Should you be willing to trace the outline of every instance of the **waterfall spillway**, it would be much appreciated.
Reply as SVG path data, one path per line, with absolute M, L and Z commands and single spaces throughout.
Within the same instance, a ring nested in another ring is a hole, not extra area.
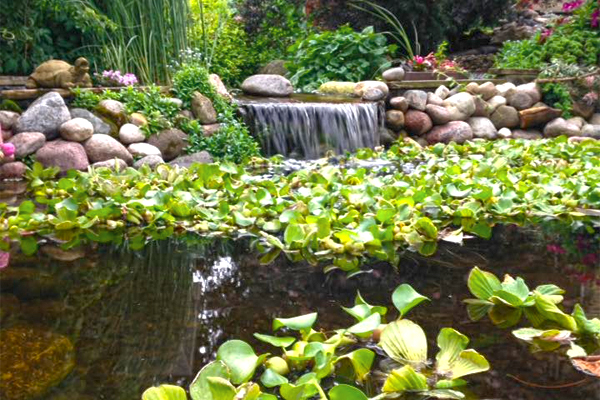
M 254 135 L 258 137 L 265 152 L 270 155 L 281 154 L 288 157 L 314 159 L 323 156 L 327 150 L 334 150 L 338 155 L 348 151 L 354 151 L 360 148 L 378 146 L 380 141 L 380 130 L 383 126 L 384 114 L 382 105 L 377 103 L 345 102 L 338 103 L 328 102 L 277 101 L 273 100 L 249 101 L 239 100 L 240 112 Z

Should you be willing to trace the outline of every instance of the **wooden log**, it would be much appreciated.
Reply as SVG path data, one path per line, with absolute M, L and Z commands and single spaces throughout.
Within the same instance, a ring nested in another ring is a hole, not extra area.
M 413 81 L 400 81 L 386 82 L 388 86 L 391 90 L 428 89 L 435 89 L 440 86 L 444 85 L 448 85 L 449 83 L 454 82 L 461 84 L 467 84 L 471 82 L 482 84 L 486 82 L 491 82 L 495 84 L 502 84 L 508 81 L 504 79 L 462 79 L 453 81 L 439 80 Z
M 68 89 L 54 89 L 39 88 L 35 89 L 18 89 L 0 90 L 0 99 L 19 100 L 26 100 L 35 99 L 44 95 L 50 92 L 56 92 L 64 98 L 68 98 L 74 95 L 73 91 Z M 94 87 L 92 88 L 82 88 L 81 91 L 86 92 L 100 93 L 106 90 L 119 91 L 127 88 L 125 87 Z M 161 93 L 168 94 L 171 88 L 167 86 L 161 86 L 160 89 Z M 148 87 L 136 87 L 136 89 L 142 91 L 148 89 Z
M 0 76 L 0 86 L 25 86 L 26 82 L 28 78 L 27 76 Z

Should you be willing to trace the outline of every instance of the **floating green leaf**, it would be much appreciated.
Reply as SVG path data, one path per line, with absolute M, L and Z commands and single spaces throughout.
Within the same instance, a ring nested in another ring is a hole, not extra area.
M 202 368 L 192 382 L 189 391 L 193 400 L 213 400 L 210 390 L 208 379 L 210 377 L 219 377 L 227 380 L 231 377 L 229 371 L 226 365 L 221 361 L 213 361 Z
M 390 358 L 402 364 L 420 365 L 427 361 L 427 343 L 425 334 L 421 327 L 410 320 L 402 319 L 388 324 L 382 332 L 379 344 Z
M 283 327 L 298 331 L 308 331 L 313 326 L 316 321 L 318 314 L 316 313 L 311 313 L 304 315 L 300 316 L 291 318 L 278 318 L 274 319 L 273 324 L 273 330 L 276 331 Z
M 426 377 L 422 374 L 416 372 L 409 364 L 401 368 L 393 370 L 385 381 L 383 388 L 383 393 L 402 393 L 406 391 L 426 391 L 428 388 Z
M 142 395 L 142 400 L 188 400 L 184 389 L 178 386 L 170 385 L 162 385 L 157 387 L 152 387 L 146 390 Z
M 239 384 L 247 382 L 254 374 L 259 359 L 250 345 L 243 341 L 239 340 L 230 340 L 219 347 L 217 354 L 217 359 L 223 362 L 228 368 L 231 374 L 231 381 L 235 384 Z
M 498 290 L 502 289 L 501 283 L 496 276 L 491 273 L 481 270 L 477 267 L 474 267 L 471 271 L 468 278 L 468 287 L 471 293 L 477 298 L 481 300 L 489 300 L 494 294 Z
M 400 313 L 401 317 L 405 316 L 411 309 L 415 307 L 422 302 L 429 299 L 427 297 L 420 294 L 416 291 L 408 284 L 402 284 L 396 288 L 392 295 L 392 301 L 394 305 Z
M 359 389 L 352 386 L 341 384 L 331 389 L 328 393 L 330 400 L 368 400 L 368 397 Z

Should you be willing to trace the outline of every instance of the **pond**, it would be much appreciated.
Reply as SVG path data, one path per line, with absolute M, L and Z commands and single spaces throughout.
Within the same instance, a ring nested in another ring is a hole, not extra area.
M 499 226 L 495 228 L 492 240 L 470 240 L 464 246 L 442 245 L 435 257 L 425 258 L 406 251 L 396 268 L 386 263 L 369 264 L 366 272 L 349 279 L 339 271 L 326 274 L 304 262 L 291 262 L 282 255 L 269 265 L 261 265 L 247 240 L 204 239 L 197 237 L 191 240 L 175 239 L 151 243 L 136 252 L 123 245 L 92 245 L 66 253 L 51 245 L 42 246 L 37 256 L 27 257 L 14 250 L 8 267 L 0 270 L 0 317 L 3 331 L 26 329 L 42 332 L 41 336 L 65 335 L 74 346 L 74 367 L 61 383 L 47 377 L 73 361 L 71 356 L 60 355 L 51 363 L 19 366 L 24 376 L 2 374 L 0 385 L 0 399 L 26 399 L 28 392 L 39 393 L 43 399 L 103 399 L 120 400 L 139 399 L 144 389 L 153 384 L 170 383 L 187 386 L 201 367 L 214 359 L 218 346 L 233 338 L 249 341 L 259 352 L 272 351 L 253 338 L 253 332 L 270 333 L 272 318 L 294 316 L 315 311 L 319 313 L 318 327 L 329 329 L 351 325 L 351 318 L 340 310 L 340 306 L 351 306 L 358 289 L 369 303 L 391 306 L 390 296 L 397 284 L 408 283 L 432 300 L 411 311 L 410 318 L 422 326 L 427 334 L 431 349 L 440 327 L 452 327 L 471 337 L 470 345 L 484 355 L 491 363 L 491 371 L 468 378 L 469 386 L 463 390 L 468 399 L 600 399 L 600 381 L 577 372 L 566 358 L 554 353 L 528 353 L 527 345 L 511 336 L 510 329 L 495 328 L 487 319 L 474 323 L 469 320 L 463 300 L 470 297 L 466 284 L 467 274 L 475 265 L 501 276 L 505 273 L 522 277 L 532 286 L 551 282 L 566 290 L 564 305 L 569 310 L 579 301 L 591 317 L 600 314 L 600 280 L 597 261 L 585 269 L 580 259 L 598 253 L 598 242 L 566 255 L 551 251 L 559 240 L 549 239 L 538 231 Z M 17 344 L 10 351 L 20 355 L 24 350 Z

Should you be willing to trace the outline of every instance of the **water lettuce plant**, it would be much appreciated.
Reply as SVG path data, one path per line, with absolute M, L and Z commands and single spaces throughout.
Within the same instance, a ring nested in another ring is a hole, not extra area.
M 564 344 L 570 345 L 569 356 L 586 356 L 600 349 L 600 318 L 588 319 L 582 307 L 578 303 L 574 306 L 572 314 L 565 313 L 560 306 L 562 302 L 564 290 L 553 284 L 538 285 L 533 291 L 529 288 L 523 279 L 519 277 L 515 278 L 507 274 L 502 282 L 493 274 L 475 267 L 471 270 L 468 280 L 469 291 L 477 298 L 465 300 L 469 317 L 476 322 L 487 314 L 493 324 L 503 328 L 513 327 L 520 322 L 523 315 L 533 327 L 517 329 L 512 332 L 516 338 L 531 343 L 533 351 L 549 351 L 556 350 Z
M 0 203 L 0 237 L 20 242 L 26 254 L 35 252 L 39 235 L 58 238 L 67 248 L 88 240 L 101 242 L 128 241 L 133 248 L 140 248 L 149 240 L 190 233 L 213 236 L 251 235 L 266 264 L 282 252 L 292 259 L 304 259 L 328 269 L 340 269 L 350 274 L 360 272 L 361 261 L 367 258 L 382 260 L 395 264 L 404 250 L 414 251 L 426 256 L 434 254 L 439 240 L 461 243 L 465 233 L 489 238 L 496 223 L 526 225 L 554 219 L 569 225 L 597 225 L 600 206 L 600 143 L 592 140 L 576 144 L 561 138 L 546 141 L 527 141 L 519 140 L 442 145 L 425 148 L 407 143 L 398 143 L 388 151 L 360 150 L 355 157 L 325 160 L 289 175 L 274 174 L 262 175 L 255 167 L 265 167 L 267 160 L 259 159 L 245 166 L 228 163 L 194 165 L 188 169 L 165 165 L 137 170 L 130 168 L 118 172 L 105 168 L 70 173 L 58 180 L 54 170 L 45 170 L 37 163 L 28 173 L 30 199 L 15 208 Z M 382 165 L 378 170 L 372 168 L 373 163 Z
M 489 364 L 485 358 L 474 350 L 466 348 L 470 339 L 453 329 L 445 328 L 440 331 L 437 341 L 439 349 L 434 364 L 428 360 L 426 336 L 420 326 L 404 317 L 410 310 L 428 299 L 417 292 L 409 284 L 402 284 L 394 292 L 391 299 L 399 314 L 398 319 L 386 325 L 387 308 L 368 304 L 358 292 L 354 306 L 341 308 L 355 319 L 355 323 L 347 328 L 328 331 L 314 329 L 318 314 L 314 313 L 288 318 L 275 318 L 272 327 L 275 335 L 254 333 L 255 338 L 275 348 L 281 355 L 263 354 L 257 355 L 252 346 L 242 340 L 229 340 L 219 347 L 216 360 L 205 366 L 191 383 L 189 390 L 192 400 L 277 400 L 306 400 L 314 398 L 337 400 L 356 400 L 379 399 L 398 398 L 406 394 L 413 394 L 425 398 L 462 399 L 464 394 L 452 388 L 467 384 L 461 377 L 489 370 Z M 149 390 L 164 391 L 172 386 L 163 385 Z

